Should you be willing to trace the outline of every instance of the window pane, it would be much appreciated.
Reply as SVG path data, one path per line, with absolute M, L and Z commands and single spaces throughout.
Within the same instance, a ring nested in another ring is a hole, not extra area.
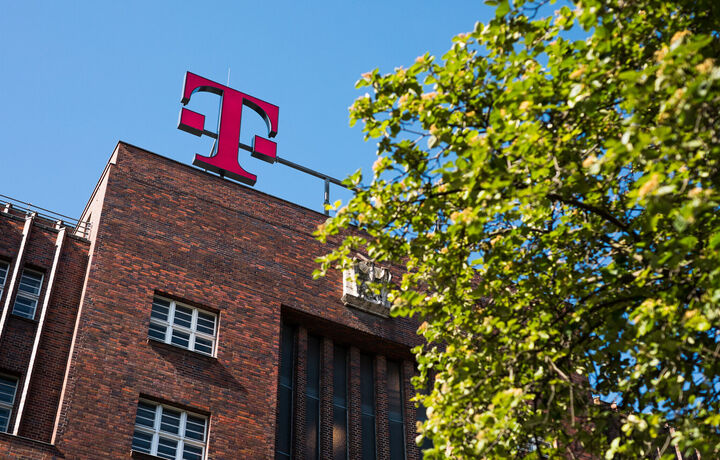
M 193 310 L 179 305 L 176 305 L 175 309 L 174 324 L 188 328 L 191 328 L 192 322 L 192 314 Z
M 6 408 L 0 408 L 0 432 L 6 432 L 8 428 L 9 419 L 10 415 L 10 410 Z
M 427 414 L 426 409 L 422 403 L 420 403 L 417 408 L 416 413 L 416 420 L 421 423 L 427 421 Z M 429 449 L 433 447 L 432 441 L 428 438 L 424 438 L 422 443 L 420 447 L 421 450 Z M 428 384 L 425 390 L 422 394 L 428 394 L 432 391 L 430 390 L 431 384 Z
M 160 436 L 158 442 L 157 456 L 162 458 L 171 459 L 175 459 L 177 450 L 177 441 L 172 439 L 167 438 Z
M 402 404 L 400 368 L 399 363 L 392 361 L 388 361 L 387 365 L 388 403 L 388 415 L 390 420 L 398 421 L 402 422 Z
M 405 455 L 404 427 L 403 412 L 402 377 L 400 363 L 393 361 L 387 361 L 387 385 L 388 407 L 388 414 L 390 433 L 390 460 L 403 460 Z
M 376 460 L 376 454 L 375 398 L 374 357 L 366 354 L 361 354 L 361 381 L 360 385 L 361 395 L 361 407 L 362 421 L 361 419 L 362 457 L 363 460 Z
M 197 325 L 197 331 L 211 335 L 214 335 L 215 331 L 215 316 L 206 313 L 198 312 Z
M 335 405 L 333 412 L 333 460 L 343 460 L 347 459 L 347 413 L 346 409 L 336 406 Z
M 174 411 L 163 407 L 160 429 L 166 432 L 175 434 L 179 434 L 180 421 L 181 413 L 177 411 Z
M 13 310 L 13 314 L 27 318 L 33 319 L 37 302 L 37 300 L 30 298 L 25 297 L 20 293 L 18 293 L 14 304 Z
M 194 349 L 203 353 L 211 355 L 212 351 L 213 344 L 211 340 L 209 340 L 196 336 L 195 341 Z
M 7 277 L 8 265 L 8 264 L 1 262 L 0 263 L 0 293 L 1 293 Z
M 187 333 L 179 331 L 180 330 L 173 329 L 172 334 L 171 343 L 180 346 L 184 348 L 189 348 L 189 341 L 190 335 Z
M 25 292 L 29 294 L 37 296 L 39 294 L 42 283 L 42 275 L 37 273 L 23 271 L 19 285 L 17 290 Z
M 314 336 L 308 336 L 307 345 L 308 343 L 306 367 L 306 418 L 305 433 L 306 437 L 305 446 L 305 454 L 307 459 L 319 459 L 319 444 L 320 402 L 319 398 L 320 388 L 321 348 L 321 338 Z
M 153 299 L 150 324 L 148 332 L 148 337 L 154 339 L 212 356 L 214 350 L 217 319 L 215 315 L 157 297 Z M 172 321 L 170 321 L 170 311 L 174 307 Z M 193 321 L 193 315 L 198 316 L 194 325 Z M 166 334 L 170 327 L 170 335 Z
M 291 458 L 292 444 L 293 420 L 294 378 L 295 354 L 295 331 L 293 327 L 283 324 L 281 332 L 280 353 L 280 372 L 278 386 L 278 415 L 276 441 L 276 458 Z
M 181 458 L 191 460 L 202 459 L 204 452 L 205 433 L 208 421 L 205 417 L 189 414 L 181 410 L 139 400 L 133 439 L 133 450 L 138 450 L 161 458 L 172 459 Z M 159 424 L 155 424 L 155 416 L 159 417 Z M 180 426 L 184 418 L 184 426 Z
M 202 460 L 203 448 L 196 446 L 185 444 L 183 452 L 183 460 Z
M 403 424 L 399 422 L 392 422 L 392 420 L 389 424 L 390 438 L 390 460 L 404 460 L 405 456 L 404 447 L 404 441 Z
M 319 412 L 320 404 L 319 399 L 310 398 L 306 398 L 307 410 L 306 408 L 305 445 L 305 457 L 310 460 L 315 460 L 319 458 Z
M 375 417 L 366 415 L 362 415 L 361 421 L 362 435 L 362 460 L 376 460 L 376 446 L 375 423 Z
M 361 353 L 361 410 L 363 414 L 375 416 L 375 390 L 374 367 L 374 361 L 372 356 Z
M 277 451 L 290 453 L 292 441 L 291 438 L 292 416 L 292 391 L 288 388 L 280 386 L 278 394 L 278 410 L 279 408 L 278 422 Z
M 137 430 L 135 430 L 132 443 L 132 449 L 138 451 L 147 453 L 151 453 L 152 438 L 152 434 L 144 432 Z
M 163 300 L 164 299 L 155 298 L 153 302 L 152 308 L 151 317 L 164 321 L 168 320 L 169 309 L 170 305 L 169 301 Z
M 321 342 L 320 338 L 313 336 L 308 336 L 308 349 L 307 366 L 306 389 L 306 395 L 313 397 L 319 397 L 320 377 L 320 359 L 321 355 L 320 350 L 321 346 Z
M 27 271 L 23 271 L 18 288 L 18 290 L 13 308 L 13 314 L 27 318 L 32 319 L 34 318 L 38 297 L 42 283 L 42 274 Z
M 155 413 L 157 406 L 148 404 L 143 402 L 138 403 L 138 408 L 135 422 L 137 426 L 138 425 L 154 428 Z
M 187 416 L 185 436 L 187 438 L 204 441 L 205 437 L 205 426 L 206 420 L 203 418 L 196 417 L 189 415 Z
M 343 407 L 347 407 L 347 353 L 345 348 L 337 346 L 335 346 L 334 349 L 333 384 L 333 404 Z
M 293 376 L 295 347 L 295 332 L 293 328 L 287 325 L 283 325 L 281 337 L 280 364 L 280 384 L 289 387 L 293 387 Z
M 347 352 L 345 348 L 338 346 L 334 346 L 333 379 L 333 456 L 334 460 L 346 460 L 347 456 Z
M 150 337 L 158 340 L 165 341 L 166 336 L 166 332 L 167 326 L 158 324 L 151 322 L 148 333 Z
M 12 405 L 14 398 L 17 384 L 17 380 L 4 377 L 0 377 L 0 403 Z

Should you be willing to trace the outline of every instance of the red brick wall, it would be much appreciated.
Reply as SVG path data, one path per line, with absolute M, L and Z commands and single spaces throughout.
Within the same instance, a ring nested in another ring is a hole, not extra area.
M 59 407 L 60 393 L 67 362 L 72 334 L 74 327 L 85 274 L 89 243 L 67 236 L 64 242 L 45 322 L 29 392 L 29 396 L 25 409 L 26 417 L 20 428 L 20 435 L 50 443 L 56 415 Z
M 23 441 L 6 433 L 0 437 L 0 452 L 16 452 L 20 459 L 37 446 L 40 450 L 36 458 L 40 458 L 40 451 L 55 452 L 41 447 L 50 440 L 60 398 L 60 393 L 83 281 L 89 246 L 89 241 L 66 236 L 50 299 L 20 428 L 19 435 L 41 442 Z M 0 305 L 4 306 L 8 296 L 13 296 L 10 286 L 11 274 L 15 266 L 19 263 L 18 282 L 24 268 L 39 270 L 44 273 L 44 282 L 34 320 L 11 315 L 13 303 L 12 298 L 8 308 L 8 317 L 0 339 L 0 371 L 19 378 L 10 427 L 11 432 L 18 414 L 20 396 L 28 371 L 30 356 L 38 325 L 41 307 L 48 291 L 48 285 L 58 232 L 50 227 L 51 223 L 38 218 L 31 227 L 23 259 L 18 258 L 25 218 L 19 213 L 14 211 L 10 213 L 0 213 L 0 259 L 11 263 Z
M 214 458 L 273 458 L 275 430 L 279 338 L 281 311 L 310 323 L 314 333 L 336 340 L 340 331 L 351 333 L 343 338 L 351 344 L 371 351 L 381 349 L 399 356 L 418 342 L 413 322 L 403 319 L 384 319 L 346 307 L 340 301 L 342 286 L 340 273 L 313 281 L 314 259 L 328 250 L 311 236 L 326 216 L 121 143 L 115 166 L 111 166 L 77 334 L 57 436 L 57 449 L 75 458 L 128 458 L 139 395 L 162 399 L 210 413 L 209 457 Z M 147 335 L 152 299 L 156 290 L 220 313 L 218 359 L 148 342 Z
M 16 437 L 6 433 L 0 433 L 0 452 L 3 459 L 34 460 L 53 460 L 65 457 L 58 451 L 56 447 L 46 443 L 25 438 Z

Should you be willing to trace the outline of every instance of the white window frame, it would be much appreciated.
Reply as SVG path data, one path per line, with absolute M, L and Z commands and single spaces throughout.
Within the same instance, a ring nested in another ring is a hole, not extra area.
M 159 326 L 165 327 L 165 335 L 164 340 L 151 336 L 148 330 L 148 339 L 153 340 L 160 341 L 167 344 L 208 356 L 216 357 L 217 340 L 219 323 L 217 314 L 175 301 L 168 298 L 157 295 L 153 297 L 153 305 L 157 299 L 170 303 L 167 320 L 163 320 L 153 317 L 151 312 L 150 323 Z M 202 313 L 214 317 L 214 334 L 212 335 L 197 330 L 198 313 Z M 180 325 L 174 323 L 177 306 L 192 310 L 191 328 Z M 172 335 L 174 329 L 189 335 L 188 348 L 172 342 Z M 195 348 L 196 337 L 211 341 L 211 354 Z
M 2 378 L 15 381 L 15 386 L 11 403 L 9 404 L 0 401 L 0 408 L 7 409 L 8 411 L 8 424 L 4 430 L 0 430 L 0 432 L 7 432 L 10 427 L 10 422 L 12 418 L 12 414 L 15 401 L 17 394 L 19 380 L 15 377 L 3 374 L 0 374 Z
M 7 275 L 9 271 L 10 265 L 10 264 L 4 261 L 0 260 L 0 267 L 4 267 L 4 274 L 0 280 L 0 298 L 2 298 L 2 296 L 5 284 L 7 280 Z
M 156 406 L 154 423 L 152 428 L 142 425 L 134 424 L 133 440 L 137 431 L 152 435 L 151 448 L 150 453 L 133 449 L 138 452 L 144 453 L 162 458 L 157 455 L 160 436 L 177 441 L 177 446 L 175 460 L 182 460 L 185 446 L 186 444 L 203 449 L 201 458 L 204 460 L 207 458 L 207 445 L 209 429 L 209 417 L 205 415 L 189 412 L 179 408 L 145 399 L 139 399 L 138 407 L 140 403 Z M 205 430 L 203 436 L 203 441 L 200 441 L 185 437 L 187 417 L 189 415 L 205 420 Z M 180 412 L 179 433 L 175 434 L 161 430 L 162 412 L 166 408 L 176 412 Z
M 37 312 L 37 308 L 42 292 L 44 280 L 44 273 L 36 270 L 28 269 L 23 269 L 18 285 L 14 300 L 12 313 L 17 316 L 33 320 Z M 40 282 L 37 294 L 30 293 L 26 291 L 21 290 L 22 280 L 26 273 L 37 275 L 40 277 Z M 16 312 L 15 308 L 18 298 L 21 298 L 33 301 L 33 307 L 31 316 L 27 316 L 19 312 Z

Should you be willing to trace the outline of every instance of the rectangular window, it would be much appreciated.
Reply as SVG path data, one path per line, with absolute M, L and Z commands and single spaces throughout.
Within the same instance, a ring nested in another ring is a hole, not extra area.
M 23 271 L 18 288 L 12 313 L 19 316 L 31 319 L 34 318 L 38 302 L 43 281 L 43 274 L 34 271 L 24 270 Z
M 361 380 L 360 384 L 361 400 L 361 428 L 362 450 L 362 460 L 376 460 L 376 420 L 375 387 L 374 362 L 372 355 L 361 354 Z
M 331 357 L 325 353 L 326 338 L 307 334 L 306 344 L 301 343 L 302 351 L 297 348 L 298 328 L 283 323 L 281 327 L 275 456 L 275 460 L 290 460 L 298 456 L 311 460 L 319 460 L 324 454 L 330 460 L 345 460 L 349 459 L 350 429 L 357 426 L 359 430 L 356 448 L 361 460 L 378 460 L 378 446 L 389 447 L 389 454 L 386 460 L 405 460 L 407 454 L 407 444 L 410 440 L 405 432 L 407 419 L 414 423 L 415 413 L 409 411 L 404 392 L 406 381 L 403 375 L 403 362 L 388 360 L 381 390 L 376 370 L 376 355 L 359 352 L 359 363 L 351 362 L 350 347 L 333 344 Z M 350 377 L 351 364 L 360 366 L 356 392 L 359 399 L 359 414 L 349 410 L 352 387 Z M 384 432 L 378 432 L 378 395 L 387 394 L 387 415 L 388 429 Z M 321 419 L 321 404 L 332 404 L 332 413 L 328 414 L 330 420 Z M 295 426 L 296 420 L 301 420 L 301 426 Z M 298 436 L 297 430 L 302 431 L 302 437 Z M 296 407 L 296 397 L 300 403 Z
M 217 315 L 181 304 L 171 300 L 155 297 L 153 301 L 149 331 L 149 338 L 212 356 L 214 356 L 217 324 Z
M 288 460 L 292 458 L 292 446 L 293 420 L 294 408 L 293 406 L 295 391 L 294 381 L 295 355 L 295 328 L 283 324 L 281 332 L 280 355 L 279 389 L 278 394 L 278 428 L 276 451 L 276 459 L 281 460 Z
M 9 265 L 7 263 L 0 261 L 0 298 L 2 298 L 2 295 L 5 283 L 7 278 L 7 274 L 9 269 Z
M 315 460 L 319 459 L 320 419 L 320 382 L 322 347 L 322 341 L 319 337 L 313 336 L 308 336 L 307 343 L 308 347 L 307 351 L 306 376 L 306 389 L 305 394 L 306 398 L 305 445 L 305 457 L 309 460 Z
M 348 401 L 347 380 L 347 348 L 335 345 L 334 350 L 333 373 L 333 460 L 346 460 L 348 456 L 347 431 Z
M 403 407 L 402 374 L 400 363 L 395 361 L 387 361 L 387 381 L 388 415 L 390 442 L 390 460 L 405 460 L 405 447 Z
M 178 409 L 148 401 L 142 400 L 138 403 L 132 446 L 133 450 L 166 459 L 181 460 L 204 460 L 207 434 L 207 418 Z
M 428 419 L 426 410 L 425 406 L 420 402 L 417 407 L 416 414 L 416 420 L 421 423 L 424 423 Z M 433 443 L 429 438 L 425 437 L 420 447 L 421 451 L 429 449 L 433 447 Z M 422 393 L 424 395 L 429 395 L 432 391 L 432 382 L 430 380 Z
M 8 429 L 16 394 L 18 379 L 0 375 L 0 432 L 7 432 Z

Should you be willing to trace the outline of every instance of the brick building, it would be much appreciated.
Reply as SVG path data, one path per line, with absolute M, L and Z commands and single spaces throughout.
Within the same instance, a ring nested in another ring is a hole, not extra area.
M 352 280 L 337 273 L 313 281 L 314 259 L 329 250 L 311 235 L 326 216 L 122 142 L 117 145 L 77 225 L 56 222 L 11 206 L 0 207 L 0 456 L 4 458 L 124 459 L 129 458 L 240 459 L 415 459 L 421 456 L 414 442 L 416 414 L 410 381 L 415 366 L 409 349 L 419 343 L 412 320 L 388 318 L 385 301 L 352 291 Z M 370 265 L 370 274 L 385 277 L 384 271 Z

